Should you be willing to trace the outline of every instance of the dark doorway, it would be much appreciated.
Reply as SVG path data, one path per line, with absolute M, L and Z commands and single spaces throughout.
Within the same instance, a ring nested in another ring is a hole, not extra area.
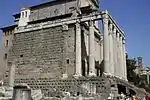
M 118 84 L 117 87 L 118 85 L 118 92 L 119 94 L 123 93 L 126 94 L 126 87 L 122 85 Z

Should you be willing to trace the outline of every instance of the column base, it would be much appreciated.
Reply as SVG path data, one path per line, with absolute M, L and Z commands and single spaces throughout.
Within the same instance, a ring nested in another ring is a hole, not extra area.
M 77 78 L 81 77 L 83 76 L 81 74 L 77 74 L 73 75 L 73 77 L 79 79 Z
M 68 75 L 67 74 L 63 74 L 61 78 L 63 79 L 67 79 L 68 77 Z
M 112 77 L 116 77 L 114 74 L 106 72 L 103 72 L 103 75 L 106 76 Z
M 128 81 L 128 79 L 127 78 L 123 78 L 124 81 Z
M 103 72 L 103 74 L 104 76 L 113 77 L 126 81 L 129 81 L 125 78 L 117 75 L 115 75 L 111 73 Z
M 89 72 L 89 77 L 95 76 L 97 75 L 93 72 Z
M 10 86 L 6 88 L 6 91 L 13 91 L 13 87 L 10 87 Z

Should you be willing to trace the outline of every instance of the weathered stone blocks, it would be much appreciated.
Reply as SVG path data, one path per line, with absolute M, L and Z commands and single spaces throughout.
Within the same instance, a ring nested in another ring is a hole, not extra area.
M 63 31 L 61 26 L 45 29 L 39 30 L 23 33 L 19 33 L 15 34 L 13 42 L 13 46 L 11 49 L 10 54 L 8 59 L 10 63 L 11 61 L 12 63 L 13 59 L 17 59 L 17 62 L 16 77 L 19 77 L 19 75 L 32 76 L 42 76 L 54 78 L 55 77 L 61 77 L 62 74 L 67 73 L 70 75 L 73 75 L 74 73 L 75 49 L 75 35 L 74 26 L 72 25 L 70 25 L 68 31 Z

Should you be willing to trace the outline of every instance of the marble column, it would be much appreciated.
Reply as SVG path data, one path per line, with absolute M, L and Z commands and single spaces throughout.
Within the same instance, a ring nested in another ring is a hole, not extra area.
M 124 60 L 123 55 L 124 55 L 123 53 L 123 49 L 122 45 L 123 47 L 122 36 L 120 36 L 120 67 L 121 71 L 120 69 L 121 75 L 121 77 L 124 78 L 124 69 L 125 71 L 123 64 L 123 58 Z
M 85 64 L 85 76 L 89 75 L 88 74 L 88 63 L 86 58 L 84 58 Z
M 116 28 L 114 28 L 113 31 L 113 51 L 114 57 L 113 55 L 114 67 L 114 75 L 117 75 L 117 54 L 116 49 L 117 51 L 116 47 L 117 49 L 117 43 L 116 32 Z
M 95 42 L 94 36 L 95 38 L 94 33 L 94 22 L 92 21 L 90 21 L 89 26 L 90 24 L 89 29 L 89 76 L 96 76 L 95 72 L 96 72 L 95 68 L 95 64 L 94 53 L 95 48 L 94 45 L 94 40 Z
M 81 28 L 80 23 L 78 20 L 76 23 L 76 65 L 75 63 L 76 67 L 76 71 L 75 75 L 78 76 L 82 76 L 82 73 L 81 68 L 82 70 L 81 65 Z
M 125 43 L 125 39 L 123 39 L 123 47 L 122 45 L 123 53 L 123 60 L 124 72 L 124 77 L 127 81 L 127 73 L 126 60 L 126 56 Z
M 102 64 L 103 58 L 103 41 L 101 41 L 100 46 L 100 57 L 101 59 L 100 60 Z
M 100 66 L 101 68 L 103 67 L 103 41 L 102 40 L 100 41 Z M 102 69 L 100 69 L 102 71 Z M 102 39 L 102 38 L 101 38 Z M 101 74 L 102 74 L 102 73 Z
M 116 50 L 117 54 L 117 76 L 119 76 L 120 78 L 121 74 L 120 69 L 121 71 L 120 66 L 120 34 L 121 33 L 117 32 L 117 46 Z
M 110 73 L 109 66 L 110 65 L 109 62 L 109 37 L 108 24 L 108 20 L 109 16 L 108 18 L 108 13 L 106 10 L 105 15 L 104 13 L 102 17 L 103 17 L 102 21 L 103 19 L 103 28 L 104 40 L 103 38 L 104 46 L 103 50 L 104 64 L 104 72 L 106 73 Z
M 114 75 L 114 63 L 113 59 L 114 55 L 113 52 L 114 54 L 113 49 L 113 35 L 112 37 L 113 33 L 113 30 L 112 32 L 113 25 L 111 24 L 109 24 L 109 39 L 110 37 L 109 41 L 110 39 L 109 44 L 109 51 L 110 65 L 110 74 Z
M 15 76 L 16 63 L 16 61 L 14 61 L 14 63 L 13 61 L 9 71 L 9 86 L 12 87 L 14 86 Z

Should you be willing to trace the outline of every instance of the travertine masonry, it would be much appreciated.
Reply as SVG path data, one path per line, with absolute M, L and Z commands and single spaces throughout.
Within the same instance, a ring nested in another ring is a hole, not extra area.
M 50 18 L 63 15 L 70 14 L 77 4 L 76 5 L 76 0 L 73 0 L 65 3 L 60 0 L 61 1 L 56 1 L 59 3 L 55 4 L 47 4 L 46 6 L 42 7 L 31 7 L 32 13 L 31 11 L 30 21 L 35 21 L 44 19 L 49 18 Z
M 67 71 L 69 75 L 73 74 L 74 70 L 75 52 L 74 48 L 75 50 L 74 44 L 75 46 L 75 40 L 74 36 L 75 34 L 74 30 L 74 26 L 69 26 L 69 30 L 67 31 L 62 31 L 62 27 L 60 26 L 61 27 L 56 27 L 47 29 L 34 31 L 30 32 L 24 33 L 15 34 L 13 42 L 13 46 L 14 45 L 10 52 L 9 60 L 10 62 L 14 59 L 17 59 L 18 63 L 17 64 L 16 75 L 24 75 L 30 77 L 36 76 L 42 74 L 43 74 L 43 76 L 49 77 L 60 76 Z M 37 74 L 32 74 L 35 73 Z

